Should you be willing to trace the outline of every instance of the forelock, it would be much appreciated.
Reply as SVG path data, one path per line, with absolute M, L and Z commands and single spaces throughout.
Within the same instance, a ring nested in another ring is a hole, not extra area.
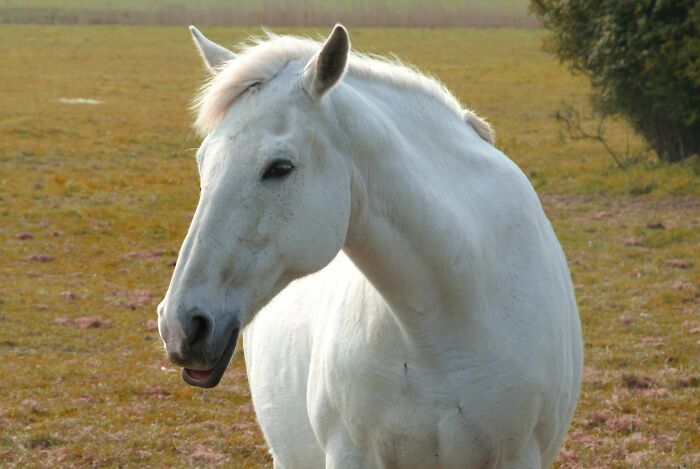
M 195 128 L 202 136 L 209 133 L 220 123 L 228 109 L 239 96 L 254 85 L 264 83 L 270 80 L 292 60 L 308 61 L 321 47 L 320 43 L 312 40 L 289 36 L 279 36 L 269 33 L 265 38 L 254 38 L 240 49 L 235 59 L 231 61 L 218 73 L 205 83 L 195 98 L 193 108 L 196 113 Z

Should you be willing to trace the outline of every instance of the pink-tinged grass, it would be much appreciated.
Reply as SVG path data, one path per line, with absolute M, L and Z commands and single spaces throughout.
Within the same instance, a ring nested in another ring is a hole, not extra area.
M 186 28 L 5 26 L 0 29 L 0 340 L 0 458 L 3 466 L 191 466 L 262 467 L 272 465 L 252 412 L 242 356 L 236 356 L 221 385 L 211 391 L 187 387 L 166 360 L 154 326 L 155 306 L 163 295 L 199 193 L 193 154 L 199 142 L 190 129 L 189 100 L 205 75 Z M 485 30 L 351 30 L 354 46 L 371 52 L 396 54 L 441 78 L 468 105 L 491 120 L 498 134 L 498 145 L 520 165 L 536 186 L 569 259 L 582 317 L 586 357 L 584 384 L 576 418 L 557 468 L 696 467 L 700 462 L 700 189 L 697 158 L 673 167 L 645 157 L 621 172 L 600 146 L 586 142 L 572 143 L 562 139 L 551 115 L 563 99 L 585 108 L 588 86 L 582 77 L 573 77 L 538 48 L 544 35 L 531 31 Z M 214 40 L 230 45 L 256 29 L 206 29 Z M 613 147 L 625 148 L 626 126 L 616 122 L 609 131 Z M 59 99 L 90 98 L 103 104 L 69 104 Z M 642 144 L 632 137 L 631 150 L 639 153 Z

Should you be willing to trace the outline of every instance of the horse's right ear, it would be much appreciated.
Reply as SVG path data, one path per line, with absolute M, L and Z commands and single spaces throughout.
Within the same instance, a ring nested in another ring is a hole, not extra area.
M 234 53 L 223 47 L 209 40 L 195 27 L 191 25 L 189 28 L 195 43 L 203 59 L 206 66 L 211 73 L 214 74 L 218 73 L 225 64 L 236 57 Z
M 302 75 L 303 86 L 310 95 L 315 98 L 320 97 L 334 86 L 342 77 L 346 69 L 350 47 L 350 42 L 348 33 L 344 26 L 337 24 L 323 45 L 319 53 L 310 59 L 305 68 Z

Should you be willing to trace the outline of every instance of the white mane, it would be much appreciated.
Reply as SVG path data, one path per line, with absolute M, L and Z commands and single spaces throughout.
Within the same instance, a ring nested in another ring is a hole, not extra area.
M 242 46 L 235 59 L 227 64 L 203 86 L 195 99 L 193 107 L 196 113 L 195 129 L 202 135 L 208 134 L 219 124 L 227 110 L 240 95 L 252 86 L 269 81 L 289 63 L 297 60 L 306 63 L 320 50 L 322 44 L 314 40 L 291 36 L 278 36 L 268 32 L 266 38 L 252 38 L 251 42 Z M 454 95 L 439 81 L 422 73 L 415 68 L 399 61 L 353 52 L 349 58 L 347 73 L 354 77 L 383 82 L 405 89 L 410 92 L 426 94 L 436 98 L 472 127 L 484 140 L 494 144 L 494 132 L 488 123 L 472 111 L 464 108 Z

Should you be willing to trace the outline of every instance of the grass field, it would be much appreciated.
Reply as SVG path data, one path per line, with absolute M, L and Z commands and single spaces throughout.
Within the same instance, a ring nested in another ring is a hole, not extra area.
M 0 30 L 0 366 L 0 465 L 21 467 L 56 466 L 271 466 L 249 399 L 243 357 L 238 355 L 218 388 L 199 390 L 181 383 L 177 370 L 168 364 L 150 320 L 168 284 L 174 260 L 196 204 L 199 189 L 193 150 L 200 143 L 190 129 L 189 100 L 205 75 L 185 27 L 3 26 Z M 568 256 L 582 316 L 586 358 L 585 377 L 579 408 L 558 468 L 700 467 L 700 165 L 696 159 L 672 167 L 648 157 L 637 157 L 626 170 L 617 169 L 603 148 L 593 143 L 564 141 L 551 117 L 562 99 L 586 108 L 587 83 L 582 77 L 574 77 L 539 49 L 543 35 L 536 31 L 494 30 L 350 30 L 354 46 L 367 51 L 396 54 L 441 78 L 465 103 L 490 119 L 499 135 L 497 145 L 512 157 L 533 181 Z M 205 29 L 216 40 L 230 45 L 256 29 Z M 612 145 L 622 150 L 628 141 L 628 130 L 618 122 L 608 129 Z M 85 328 L 76 318 L 101 315 L 94 328 Z M 630 137 L 631 153 L 640 154 L 642 143 Z M 99 104 L 75 104 L 75 98 L 94 99 Z

